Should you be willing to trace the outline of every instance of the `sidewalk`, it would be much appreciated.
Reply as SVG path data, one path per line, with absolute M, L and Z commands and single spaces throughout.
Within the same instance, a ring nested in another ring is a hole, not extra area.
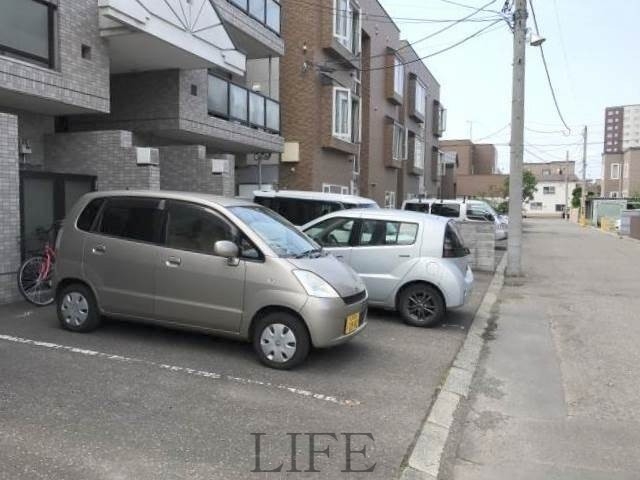
M 454 450 L 441 474 L 442 479 L 469 480 L 611 480 L 640 478 L 640 244 L 557 220 L 527 220 L 525 224 L 524 263 L 527 276 L 522 286 L 505 286 L 496 309 L 494 328 L 487 332 L 488 340 L 476 375 L 458 434 L 450 443 Z

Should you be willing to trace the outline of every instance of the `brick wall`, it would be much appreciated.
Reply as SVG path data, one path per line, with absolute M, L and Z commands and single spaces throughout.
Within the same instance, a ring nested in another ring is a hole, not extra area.
M 495 271 L 495 228 L 493 223 L 475 222 L 463 222 L 458 224 L 466 246 L 471 250 L 471 265 L 474 270 L 490 272 Z
M 212 174 L 212 160 L 207 155 L 205 147 L 200 145 L 189 145 L 187 146 L 170 146 L 158 148 L 160 163 L 160 189 L 167 190 L 187 191 L 227 196 L 235 196 L 234 169 L 233 156 L 228 155 L 223 158 L 229 162 L 229 174 Z
M 57 37 L 54 69 L 45 68 L 22 61 L 0 56 L 0 88 L 14 92 L 89 110 L 103 112 L 109 112 L 109 58 L 105 40 L 100 37 L 98 22 L 98 2 L 94 0 L 68 0 L 57 2 Z M 91 47 L 91 59 L 82 59 L 81 48 L 83 44 Z
M 19 234 L 20 236 L 19 188 L 18 139 L 18 119 L 15 115 L 0 113 L 0 206 L 0 256 L 0 303 L 8 303 L 19 299 L 16 281 L 16 273 L 19 268 L 20 259 Z
M 47 171 L 62 173 L 71 173 L 97 176 L 97 189 L 102 190 L 129 189 L 159 189 L 160 185 L 159 167 L 155 165 L 137 165 L 137 148 L 133 146 L 131 132 L 119 130 L 107 131 L 82 132 L 47 135 L 45 139 L 45 146 L 47 154 L 45 165 Z M 152 149 L 152 156 L 158 157 L 157 149 Z

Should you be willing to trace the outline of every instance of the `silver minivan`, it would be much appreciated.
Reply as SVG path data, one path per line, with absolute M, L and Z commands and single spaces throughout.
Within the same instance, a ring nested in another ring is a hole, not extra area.
M 251 341 L 258 358 L 268 366 L 281 369 L 291 368 L 303 361 L 312 347 L 329 347 L 351 339 L 366 327 L 367 292 L 363 282 L 351 268 L 322 251 L 314 242 L 277 214 L 268 209 L 250 202 L 202 194 L 176 192 L 121 191 L 91 193 L 82 197 L 67 216 L 57 240 L 57 259 L 54 283 L 59 321 L 64 328 L 79 332 L 90 331 L 98 326 L 102 315 L 182 327 Z
M 406 323 L 416 326 L 430 326 L 438 323 L 443 317 L 447 309 L 464 305 L 472 290 L 474 278 L 469 265 L 470 261 L 469 251 L 465 246 L 454 221 L 446 218 L 408 211 L 387 209 L 360 209 L 335 212 L 308 223 L 303 227 L 303 231 L 337 257 L 353 268 L 363 279 L 369 293 L 369 305 L 398 310 Z

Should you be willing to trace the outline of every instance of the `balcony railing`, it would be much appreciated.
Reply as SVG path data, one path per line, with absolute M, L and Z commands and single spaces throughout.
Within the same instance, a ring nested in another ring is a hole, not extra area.
M 214 75 L 210 74 L 208 84 L 208 110 L 210 115 L 222 118 L 255 128 L 262 129 L 272 133 L 280 133 L 280 106 L 279 102 L 246 88 Z
M 280 36 L 281 20 L 281 7 L 279 1 L 273 0 L 226 0 Z

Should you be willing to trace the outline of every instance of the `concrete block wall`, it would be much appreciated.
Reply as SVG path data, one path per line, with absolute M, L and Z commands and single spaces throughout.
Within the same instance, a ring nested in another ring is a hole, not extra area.
M 132 132 L 117 130 L 107 131 L 81 132 L 49 135 L 45 137 L 46 158 L 45 169 L 52 172 L 92 175 L 97 177 L 97 189 L 102 190 L 127 189 L 145 189 L 156 190 L 160 188 L 160 174 L 158 165 L 137 165 L 137 148 L 132 145 Z M 151 150 L 152 159 L 158 160 L 158 152 L 156 148 Z
M 234 161 L 231 155 L 223 156 L 229 163 L 229 174 L 212 174 L 212 159 L 207 155 L 206 148 L 201 145 L 187 145 L 185 146 L 174 146 L 158 147 L 160 163 L 160 189 L 167 190 L 188 191 L 228 196 L 235 196 L 234 169 Z
M 480 271 L 491 272 L 495 271 L 496 266 L 495 249 L 495 227 L 493 223 L 475 222 L 463 222 L 458 224 L 466 246 L 470 249 L 472 260 L 472 269 Z
M 18 117 L 12 114 L 0 113 L 0 247 L 0 303 L 6 303 L 17 301 L 20 297 L 17 289 L 16 276 L 20 262 L 20 249 L 19 240 L 20 230 L 19 177 L 18 132 Z

